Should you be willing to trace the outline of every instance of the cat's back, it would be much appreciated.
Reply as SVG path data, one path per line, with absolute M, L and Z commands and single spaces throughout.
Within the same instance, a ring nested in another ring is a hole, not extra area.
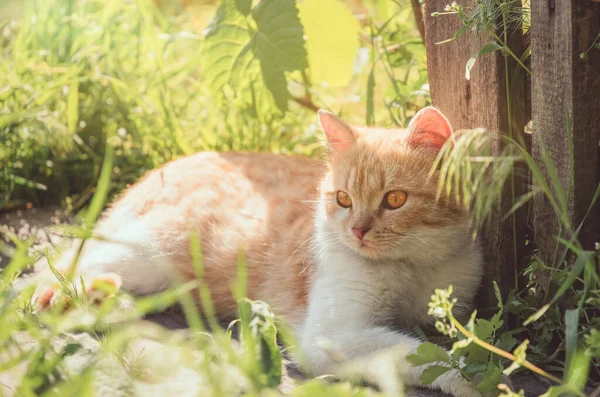
M 256 217 L 264 205 L 274 205 L 284 203 L 292 204 L 315 196 L 321 176 L 325 170 L 325 162 L 302 156 L 291 156 L 266 153 L 229 152 L 222 153 L 210 152 L 202 152 L 197 154 L 172 161 L 162 167 L 149 172 L 135 184 L 127 189 L 110 209 L 109 214 L 127 217 L 140 217 L 167 210 L 178 212 L 187 208 L 188 211 L 217 208 L 227 211 L 226 205 L 238 209 L 247 208 L 253 210 Z

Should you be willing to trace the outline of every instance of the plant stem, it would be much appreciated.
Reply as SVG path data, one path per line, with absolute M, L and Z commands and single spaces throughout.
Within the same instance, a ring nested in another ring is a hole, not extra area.
M 512 113 L 512 97 L 510 89 L 509 61 L 507 57 L 504 57 L 504 67 L 507 113 L 508 133 L 512 140 L 514 137 Z M 514 288 L 518 290 L 518 268 L 517 264 L 519 260 L 517 241 L 516 216 L 516 211 L 511 216 L 511 223 L 513 238 L 513 259 L 515 264 L 514 269 Z M 503 35 L 505 46 L 505 48 L 508 48 L 508 24 L 506 12 L 506 7 L 501 7 L 502 13 Z M 511 202 L 515 203 L 516 199 L 515 178 L 515 173 L 513 168 L 510 175 L 511 181 Z M 513 157 L 513 146 L 509 145 L 509 155 Z
M 500 43 L 505 51 L 514 58 L 517 63 L 529 74 L 531 75 L 531 71 L 516 55 L 496 33 L 492 30 L 488 28 L 488 32 L 493 36 L 495 40 Z
M 306 98 L 292 97 L 292 100 L 302 106 L 315 112 L 316 112 L 320 109 L 317 105 L 313 103 L 311 98 Z
M 455 327 L 465 336 L 481 347 L 491 352 L 517 363 L 517 358 L 512 354 L 496 347 L 480 339 L 463 327 L 461 323 L 452 316 L 450 313 L 448 317 Z M 562 380 L 552 375 L 528 361 L 524 359 L 522 362 L 518 362 L 518 364 L 541 376 L 545 377 L 559 384 L 563 384 Z
M 301 98 L 297 97 L 292 97 L 291 99 L 302 106 L 315 112 L 319 110 L 319 108 L 312 100 L 312 96 L 310 91 L 311 83 L 308 75 L 304 69 L 301 73 L 302 77 L 302 83 L 304 87 L 305 93 L 304 97 Z

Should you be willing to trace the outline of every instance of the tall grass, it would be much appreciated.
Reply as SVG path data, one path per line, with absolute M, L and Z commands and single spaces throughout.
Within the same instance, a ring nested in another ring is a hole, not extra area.
M 267 125 L 247 117 L 243 109 L 234 102 L 216 102 L 203 81 L 200 48 L 201 31 L 183 30 L 194 25 L 180 17 L 165 17 L 151 0 L 125 1 L 27 0 L 24 4 L 23 20 L 6 23 L 3 29 L 5 45 L 0 55 L 0 138 L 1 189 L 0 208 L 20 206 L 29 201 L 38 204 L 70 196 L 79 209 L 91 196 L 102 160 L 105 143 L 108 139 L 115 148 L 115 185 L 110 188 L 117 191 L 147 170 L 179 156 L 201 150 L 264 150 L 311 153 L 314 136 L 303 131 L 307 123 L 306 112 L 301 110 Z

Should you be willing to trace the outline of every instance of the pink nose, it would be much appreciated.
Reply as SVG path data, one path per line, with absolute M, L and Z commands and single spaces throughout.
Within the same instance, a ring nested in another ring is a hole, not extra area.
M 358 239 L 362 241 L 365 235 L 370 229 L 371 228 L 358 228 L 354 227 L 356 228 L 352 228 L 352 230 L 354 234 Z

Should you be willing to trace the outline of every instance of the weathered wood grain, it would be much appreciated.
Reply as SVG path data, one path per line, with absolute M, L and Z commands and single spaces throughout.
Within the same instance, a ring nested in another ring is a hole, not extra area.
M 562 184 L 566 190 L 571 174 L 574 180 L 572 195 L 568 205 L 568 218 L 575 229 L 584 217 L 600 179 L 598 144 L 600 140 L 600 50 L 592 48 L 583 59 L 580 55 L 589 48 L 600 31 L 600 4 L 585 0 L 567 1 L 535 1 L 531 2 L 532 25 L 532 111 L 534 124 L 533 143 L 533 154 L 538 163 L 542 164 L 542 148 L 546 149 L 557 169 Z M 534 212 L 535 240 L 540 258 L 550 265 L 556 261 L 556 236 L 560 233 L 555 212 L 546 197 L 540 195 L 534 199 Z M 592 210 L 579 236 L 580 241 L 585 249 L 592 249 L 594 242 L 600 241 L 600 208 L 597 204 Z M 568 148 L 568 119 L 572 126 L 574 153 L 574 163 L 570 164 Z
M 424 13 L 429 80 L 433 104 L 446 114 L 455 129 L 485 127 L 492 133 L 521 134 L 529 118 L 528 111 L 525 101 L 525 86 L 526 80 L 522 72 L 519 81 L 513 81 L 514 92 L 511 93 L 512 107 L 512 125 L 509 126 L 507 93 L 505 83 L 505 68 L 504 57 L 498 52 L 479 57 L 472 71 L 470 81 L 465 78 L 466 61 L 488 42 L 493 41 L 486 31 L 475 35 L 469 31 L 454 41 L 442 44 L 435 44 L 453 37 L 460 27 L 459 19 L 452 15 L 433 17 L 432 12 L 441 12 L 449 1 L 445 0 L 426 0 Z M 491 224 L 484 232 L 484 247 L 486 263 L 485 275 L 478 307 L 494 306 L 496 302 L 492 286 L 492 280 L 498 281 L 504 296 L 514 285 L 515 271 L 520 267 L 518 251 L 523 247 L 514 247 L 512 219 L 501 221 L 511 205 L 513 193 L 507 189 L 504 194 L 501 205 L 493 215 Z M 517 31 L 510 34 L 510 45 L 514 52 L 520 55 L 523 51 L 522 35 Z M 524 233 L 525 223 L 523 213 L 517 213 L 515 227 L 518 234 Z M 513 77 L 514 64 L 511 60 L 509 64 L 509 76 Z M 523 181 L 516 184 L 517 190 L 522 191 L 524 187 Z M 472 2 L 463 1 L 458 3 L 473 5 Z M 501 149 L 499 140 L 496 149 Z

